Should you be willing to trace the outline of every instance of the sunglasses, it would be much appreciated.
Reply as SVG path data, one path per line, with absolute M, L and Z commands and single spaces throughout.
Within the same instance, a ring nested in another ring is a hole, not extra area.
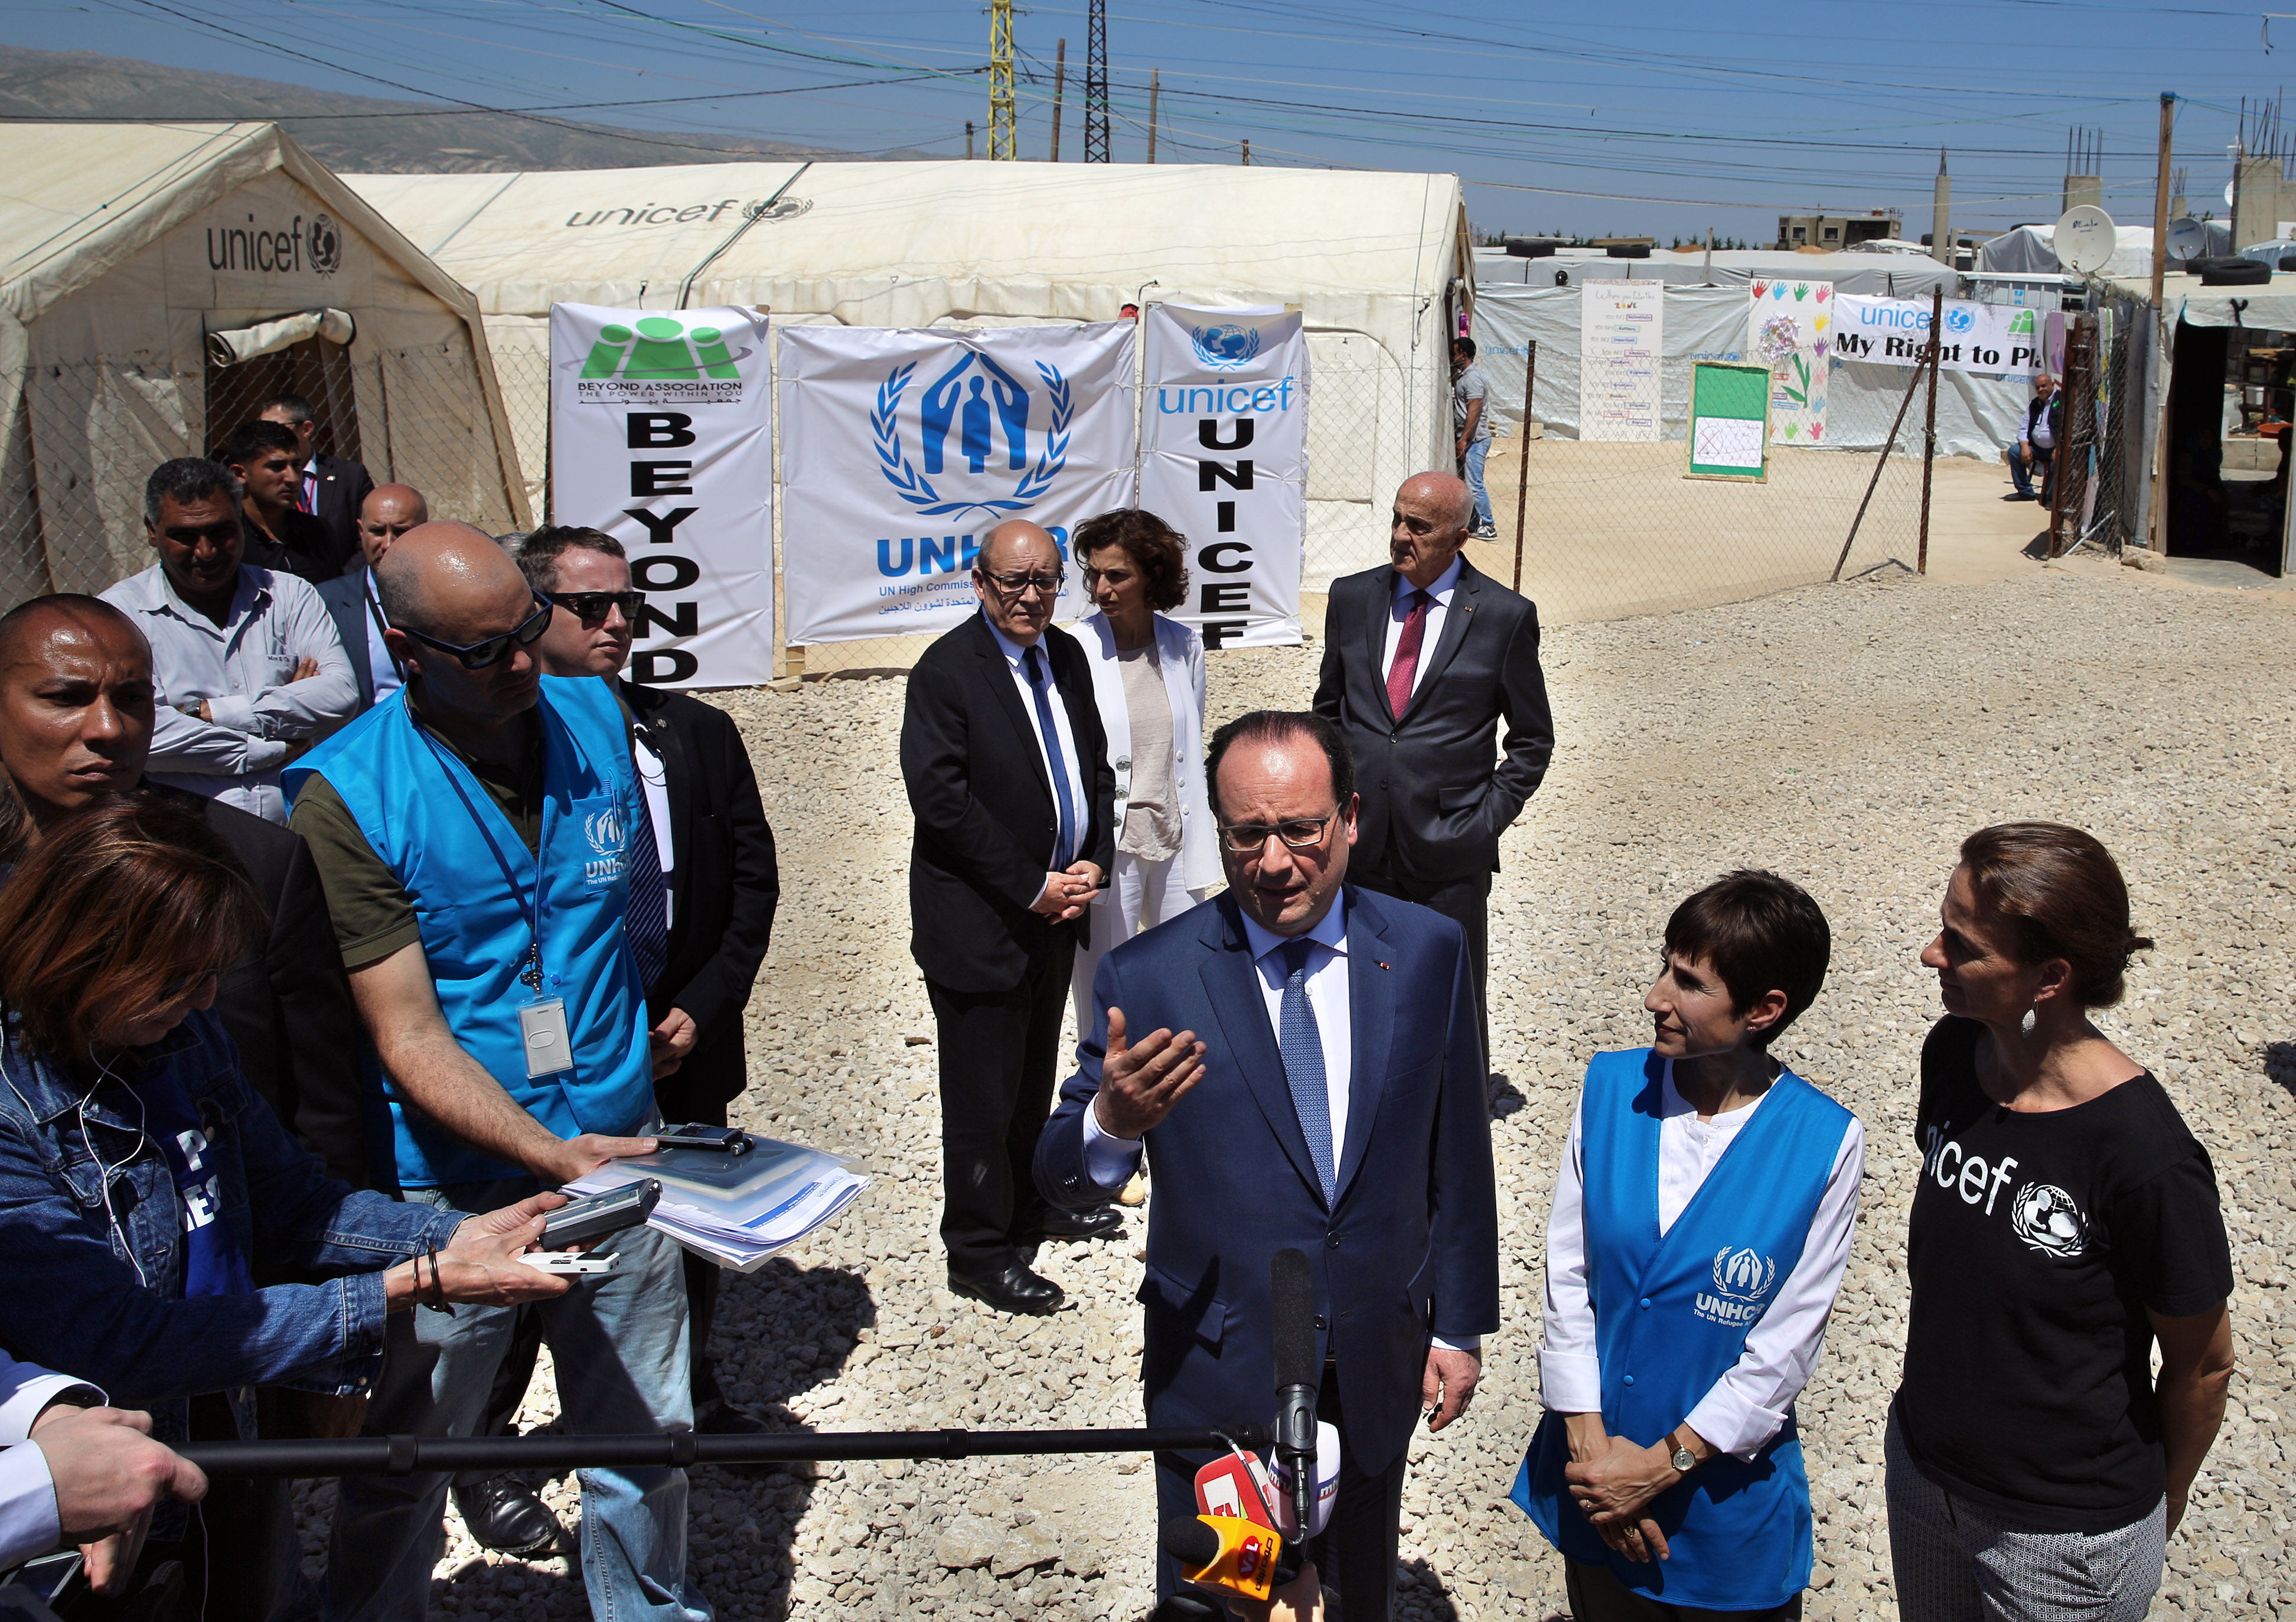
M 635 624 L 646 598 L 644 592 L 633 589 L 618 592 L 593 591 L 571 592 L 555 592 L 548 594 L 551 602 L 566 609 L 586 625 L 603 622 L 612 609 L 619 607 L 626 620 Z
M 480 670 L 495 664 L 508 653 L 512 646 L 529 646 L 537 640 L 548 627 L 554 605 L 548 598 L 530 589 L 531 599 L 537 605 L 536 612 L 512 630 L 465 646 L 457 646 L 431 637 L 408 627 L 398 627 L 416 641 L 441 652 L 453 655 L 466 670 Z

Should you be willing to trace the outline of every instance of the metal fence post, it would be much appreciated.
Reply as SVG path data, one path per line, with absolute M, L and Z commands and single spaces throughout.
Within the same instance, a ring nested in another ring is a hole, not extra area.
M 1513 589 L 1521 593 L 1526 517 L 1529 448 L 1538 343 L 1534 341 L 1526 341 L 1526 376 L 1523 413 L 1520 428 L 1518 498 L 1514 549 Z
M 1937 392 L 1941 349 L 1943 286 L 1941 283 L 1934 292 L 1929 349 L 1930 375 L 1925 418 L 1923 472 L 1919 521 L 1916 572 L 1925 576 L 1929 539 L 1932 473 L 1935 452 L 1935 424 Z

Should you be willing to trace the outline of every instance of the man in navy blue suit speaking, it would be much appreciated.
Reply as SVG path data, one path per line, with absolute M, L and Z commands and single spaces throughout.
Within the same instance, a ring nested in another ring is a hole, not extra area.
M 1337 1593 L 1344 1622 L 1386 1622 L 1392 1602 L 1406 1452 L 1418 1420 L 1439 1431 L 1464 1411 L 1479 1376 L 1480 1337 L 1497 1329 L 1499 1306 L 1494 1180 L 1473 973 L 1462 926 L 1431 910 L 1345 884 L 1357 810 L 1350 757 L 1337 729 L 1316 715 L 1255 712 L 1218 730 L 1207 768 L 1229 888 L 1223 894 L 1111 951 L 1095 978 L 1096 1020 L 1036 1152 L 1035 1176 L 1047 1200 L 1067 1210 L 1090 1209 L 1125 1182 L 1144 1149 L 1153 1161 L 1146 1274 L 1144 1384 L 1149 1425 L 1161 1427 L 1263 1422 L 1275 1407 L 1268 1271 L 1275 1251 L 1300 1247 L 1313 1265 L 1323 1374 L 1318 1407 L 1343 1440 L 1339 1496 L 1316 1561 Z M 1193 1514 L 1195 1456 L 1158 1455 L 1160 1518 Z M 1217 1615 L 1210 1595 L 1183 1593 L 1176 1561 L 1160 1561 L 1160 1619 Z

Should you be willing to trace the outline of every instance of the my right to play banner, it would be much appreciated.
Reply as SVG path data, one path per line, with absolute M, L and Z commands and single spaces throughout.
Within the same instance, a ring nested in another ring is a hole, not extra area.
M 1939 357 L 1940 368 L 1974 373 L 2030 375 L 2041 368 L 2046 324 L 2044 313 L 2033 309 L 1948 299 L 1944 303 Z M 1843 359 L 1869 361 L 1906 367 L 1918 365 L 1928 342 L 1932 306 L 1926 301 L 1843 294 L 1835 299 L 1836 353 Z
M 1300 314 L 1270 307 L 1202 310 L 1163 303 L 1150 308 L 1145 318 L 1139 506 L 1160 515 L 1187 538 L 1191 597 L 1171 616 L 1198 628 L 1207 647 L 1298 645 L 1304 537 L 1308 358 Z

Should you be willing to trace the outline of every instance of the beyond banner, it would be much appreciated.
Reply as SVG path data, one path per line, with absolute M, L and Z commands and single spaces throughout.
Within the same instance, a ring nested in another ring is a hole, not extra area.
M 2033 309 L 1950 300 L 1944 302 L 1940 368 L 1972 373 L 2030 375 L 2041 368 L 2043 348 L 2036 330 L 2046 325 L 2046 315 Z M 1929 336 L 1932 306 L 1926 301 L 1842 294 L 1835 300 L 1836 352 L 1841 358 L 1909 367 L 1917 365 Z
M 783 432 L 785 638 L 791 646 L 947 631 L 977 610 L 969 573 L 987 534 L 1005 521 L 1022 518 L 1048 529 L 1067 557 L 1069 533 L 1086 517 L 1133 504 L 1135 447 L 1135 328 L 1123 322 L 1078 326 L 1025 326 L 974 332 L 816 325 L 779 331 Z M 1087 610 L 1078 564 L 1070 558 L 1057 619 L 1070 622 Z
M 553 517 L 558 523 L 592 526 L 613 535 L 628 550 L 634 586 L 646 595 L 627 674 L 635 681 L 658 686 L 712 687 L 760 684 L 774 678 L 773 464 L 767 317 L 741 308 L 648 312 L 562 303 L 553 305 L 550 324 Z
M 1662 283 L 1587 278 L 1581 284 L 1581 344 L 1579 438 L 1584 440 L 1655 442 L 1661 439 L 1660 366 L 1664 340 Z
M 1267 307 L 1206 310 L 1160 303 L 1147 312 L 1140 503 L 1187 537 L 1191 596 L 1171 616 L 1198 628 L 1207 647 L 1299 645 L 1302 638 L 1299 614 L 1304 541 L 1308 358 L 1300 314 Z

